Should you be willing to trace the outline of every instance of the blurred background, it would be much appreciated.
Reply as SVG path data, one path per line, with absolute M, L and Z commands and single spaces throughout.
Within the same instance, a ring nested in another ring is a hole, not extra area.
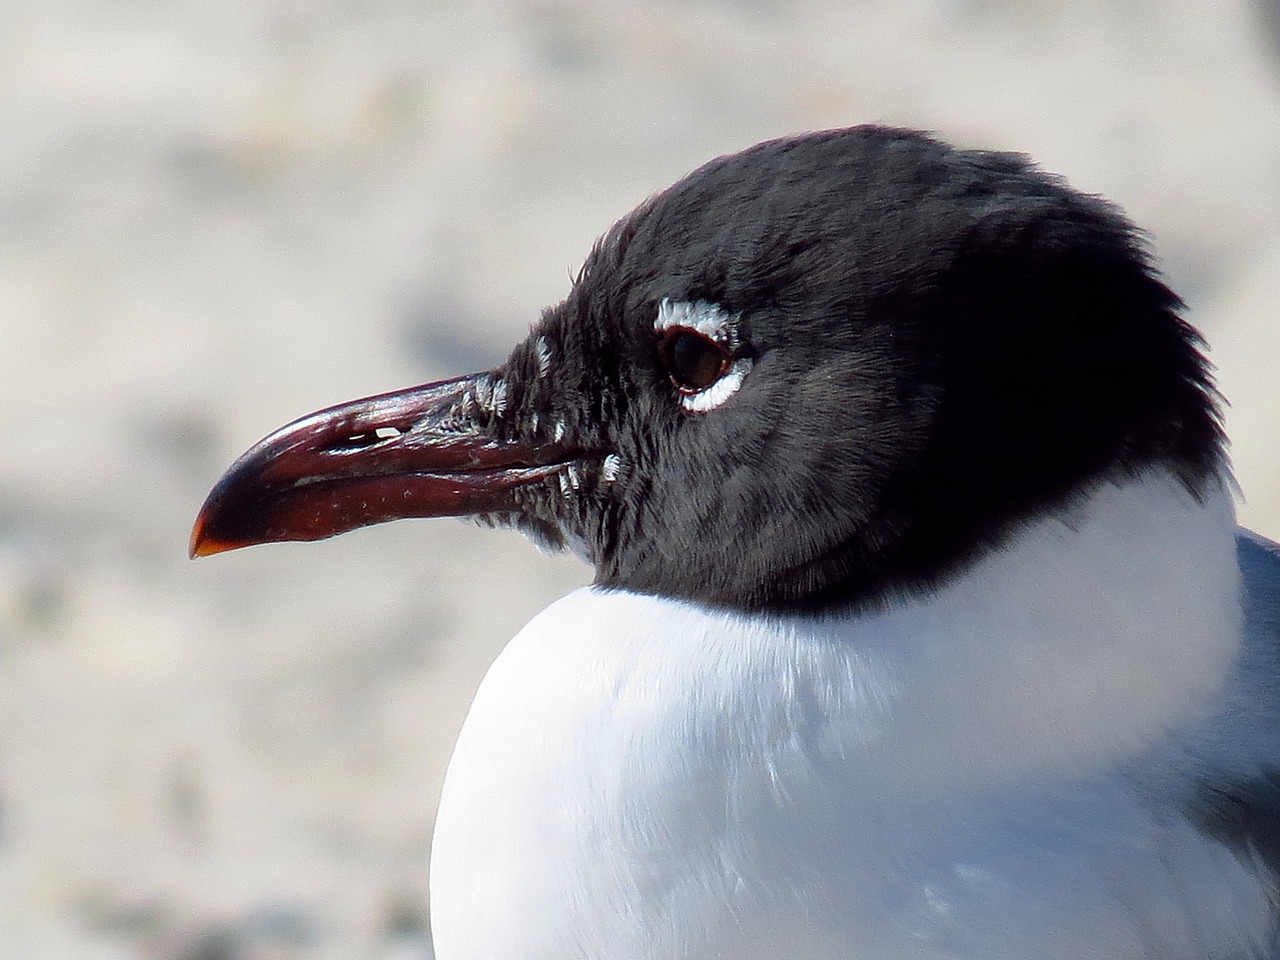
M 432 821 L 445 760 L 476 682 L 503 642 L 546 602 L 589 577 L 574 559 L 542 556 L 520 538 L 451 521 L 400 523 L 313 545 L 279 545 L 188 563 L 188 525 L 213 480 L 247 444 L 294 416 L 344 399 L 490 366 L 567 287 L 593 239 L 634 204 L 708 158 L 784 133 L 875 120 L 929 128 L 963 144 L 1026 151 L 1085 190 L 1111 196 L 1151 233 L 1169 278 L 1210 340 L 1227 394 L 1246 523 L 1280 536 L 1280 322 L 1280 12 L 1260 0 L 752 0 L 748 2 L 321 0 L 82 0 L 30 5 L 9 1 L 0 17 L 0 836 L 0 960 L 232 960 L 430 957 L 425 900 Z

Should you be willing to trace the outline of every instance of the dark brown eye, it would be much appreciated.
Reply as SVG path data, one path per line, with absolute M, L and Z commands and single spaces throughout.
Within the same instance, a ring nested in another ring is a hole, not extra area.
M 709 337 L 689 328 L 672 328 L 664 333 L 659 346 L 659 354 L 672 382 L 682 393 L 691 394 L 705 389 L 715 383 L 730 368 L 732 356 L 725 347 Z

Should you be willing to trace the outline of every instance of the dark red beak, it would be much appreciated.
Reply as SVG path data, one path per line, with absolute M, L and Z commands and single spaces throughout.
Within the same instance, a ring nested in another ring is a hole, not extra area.
M 514 492 L 523 486 L 551 477 L 579 455 L 565 443 L 532 444 L 495 441 L 481 432 L 474 414 L 482 396 L 492 403 L 493 374 L 479 374 L 353 401 L 308 415 L 267 436 L 242 455 L 214 486 L 196 518 L 190 541 L 190 556 L 198 557 L 265 542 L 322 539 L 363 526 L 409 517 L 430 517 L 507 512 L 517 509 Z

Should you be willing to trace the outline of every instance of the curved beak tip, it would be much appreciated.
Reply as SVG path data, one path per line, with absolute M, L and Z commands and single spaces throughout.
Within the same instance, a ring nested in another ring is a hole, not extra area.
M 206 514 L 203 509 L 198 515 L 194 523 L 190 536 L 188 548 L 188 555 L 190 559 L 195 559 L 234 549 L 236 545 L 219 540 L 215 537 L 209 536 L 207 532 Z
M 246 516 L 243 506 L 234 499 L 229 503 L 222 490 L 225 476 L 214 489 L 199 510 L 192 525 L 188 545 L 188 557 L 194 559 L 210 556 L 263 542 L 270 538 L 254 537 L 254 524 L 245 524 Z M 254 514 L 250 511 L 247 518 L 253 518 Z

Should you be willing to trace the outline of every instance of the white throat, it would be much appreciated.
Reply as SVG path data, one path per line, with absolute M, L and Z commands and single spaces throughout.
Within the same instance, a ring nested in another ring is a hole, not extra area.
M 1199 503 L 1168 475 L 1154 472 L 1122 485 L 1104 485 L 1068 513 L 1040 519 L 934 594 L 881 612 L 844 618 L 747 617 L 624 592 L 577 591 L 538 615 L 504 650 L 477 695 L 450 768 L 433 855 L 433 913 L 441 960 L 529 958 L 875 957 L 884 960 L 931 955 L 930 939 L 981 924 L 987 904 L 970 905 L 973 918 L 934 903 L 960 859 L 982 874 L 991 841 L 1010 821 L 1039 842 L 1040 819 L 1019 820 L 1034 800 L 1062 832 L 1088 807 L 1085 830 L 1131 831 L 1143 818 L 1116 772 L 1128 761 L 1211 713 L 1237 660 L 1241 640 L 1233 508 L 1225 482 Z M 1060 869 L 1082 873 L 1058 915 L 1043 917 L 1032 879 L 1003 878 L 1028 904 L 1026 938 L 1058 922 L 1064 956 L 1093 956 L 1075 930 L 1108 901 L 1101 867 L 1073 854 Z M 1171 867 L 1144 838 L 1125 848 L 1138 884 Z M 1007 943 L 982 942 L 976 956 L 1038 956 L 1013 929 Z M 1237 935 L 1235 913 L 1218 936 L 1214 918 L 1187 918 L 1204 944 Z M 1128 937 L 1123 917 L 1093 932 L 1105 938 Z M 1181 943 L 1178 924 L 1160 936 Z M 1027 855 L 1041 869 L 1049 853 Z M 1193 856 L 1190 873 L 1209 869 Z

